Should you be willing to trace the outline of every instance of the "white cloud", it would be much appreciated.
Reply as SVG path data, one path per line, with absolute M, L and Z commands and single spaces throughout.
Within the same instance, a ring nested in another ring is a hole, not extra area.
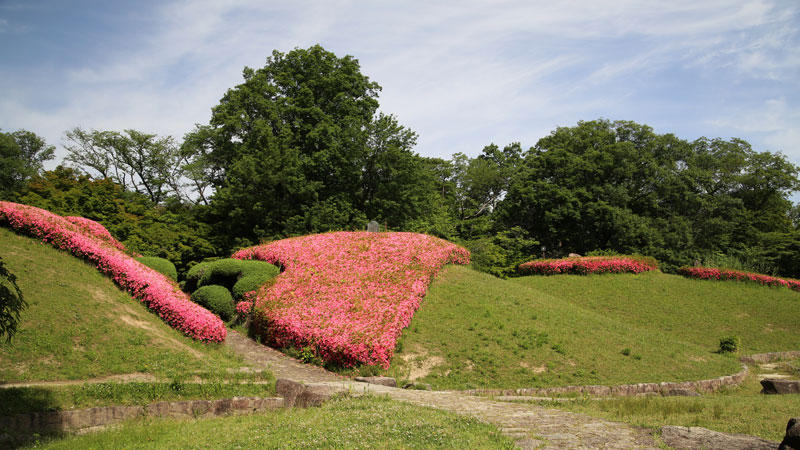
M 506 1 L 386 2 L 267 2 L 252 0 L 222 1 L 174 1 L 151 12 L 155 22 L 151 33 L 109 57 L 70 71 L 52 87 L 66 106 L 46 111 L 20 92 L 0 102 L 0 121 L 43 133 L 49 140 L 75 125 L 110 129 L 133 128 L 181 136 L 197 122 L 205 122 L 224 91 L 240 82 L 242 66 L 261 67 L 273 49 L 284 51 L 319 43 L 340 56 L 351 53 L 361 61 L 363 72 L 382 85 L 381 107 L 420 134 L 418 151 L 443 157 L 457 151 L 474 154 L 491 141 L 502 144 L 520 139 L 527 146 L 556 126 L 601 116 L 643 121 L 640 110 L 657 111 L 664 103 L 642 104 L 652 82 L 674 67 L 716 75 L 720 67 L 738 74 L 734 84 L 764 79 L 796 85 L 800 68 L 797 3 L 754 0 L 643 2 L 638 0 L 551 2 Z M 734 130 L 744 108 L 724 122 L 711 111 L 709 116 L 684 118 Z M 796 136 L 796 127 L 784 119 L 770 133 L 790 143 Z M 784 98 L 784 117 L 797 117 L 797 99 Z M 677 132 L 682 124 L 666 122 L 651 125 Z M 686 110 L 700 111 L 695 105 L 686 104 Z M 0 82 L 0 88 L 14 90 L 12 86 Z

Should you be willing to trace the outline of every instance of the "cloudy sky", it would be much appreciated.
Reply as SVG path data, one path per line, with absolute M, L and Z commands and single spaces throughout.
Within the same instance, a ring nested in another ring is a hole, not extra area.
M 284 52 L 318 43 L 339 56 L 351 54 L 361 62 L 362 72 L 382 86 L 381 109 L 420 134 L 416 150 L 422 155 L 446 157 L 457 151 L 475 156 L 486 144 L 518 141 L 527 148 L 556 128 L 598 118 L 633 120 L 690 140 L 701 136 L 746 139 L 758 150 L 781 151 L 800 165 L 800 4 L 797 0 L 583 1 L 316 1 L 88 1 L 0 0 L 0 127 L 5 131 L 27 128 L 59 146 L 65 130 L 78 126 L 106 130 L 131 128 L 180 138 L 197 123 L 206 123 L 224 91 L 240 83 L 243 67 L 261 68 L 274 48 Z

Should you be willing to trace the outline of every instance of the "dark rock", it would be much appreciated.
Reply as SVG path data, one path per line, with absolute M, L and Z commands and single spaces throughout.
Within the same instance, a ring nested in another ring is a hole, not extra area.
M 700 394 L 692 390 L 686 389 L 674 388 L 668 390 L 667 393 L 668 396 L 700 396 Z
M 410 382 L 404 385 L 402 389 L 422 390 L 432 390 L 432 387 L 428 384 L 426 383 Z
M 766 449 L 775 450 L 779 443 L 752 436 L 740 434 L 731 434 L 718 432 L 699 427 L 665 426 L 661 428 L 661 437 L 664 443 L 672 448 L 679 449 L 737 450 L 741 449 L 756 450 Z
M 276 392 L 284 398 L 284 407 L 298 407 L 302 408 L 314 406 L 319 406 L 333 396 L 340 392 L 338 389 L 328 386 L 320 385 L 306 385 L 302 383 L 286 379 L 279 379 L 276 383 Z
M 792 418 L 787 422 L 786 432 L 783 440 L 778 448 L 780 450 L 800 450 L 800 418 Z
M 372 376 L 370 377 L 355 377 L 354 380 L 360 382 L 365 382 L 365 383 L 381 385 L 391 387 L 397 387 L 397 383 L 395 379 L 391 377 L 377 376 Z
M 769 378 L 761 380 L 762 389 L 761 393 L 766 394 L 796 394 L 800 393 L 800 380 L 770 379 Z

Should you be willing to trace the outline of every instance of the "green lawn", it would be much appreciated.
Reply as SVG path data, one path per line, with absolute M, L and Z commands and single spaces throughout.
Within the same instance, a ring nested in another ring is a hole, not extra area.
M 665 425 L 698 426 L 724 432 L 750 434 L 777 441 L 783 438 L 787 421 L 791 417 L 796 417 L 800 407 L 800 395 L 768 395 L 760 394 L 761 386 L 755 374 L 751 374 L 741 386 L 724 389 L 717 393 L 696 397 L 661 397 L 657 396 L 637 397 L 624 397 L 600 400 L 594 399 L 582 399 L 571 402 L 558 403 L 554 402 L 534 402 L 547 407 L 553 407 L 643 426 L 657 428 Z
M 319 408 L 279 410 L 263 414 L 192 420 L 160 419 L 129 423 L 110 430 L 43 443 L 37 447 L 56 449 L 88 449 L 111 448 L 140 449 L 163 448 L 177 449 L 190 448 L 456 448 L 514 448 L 513 443 L 501 435 L 496 428 L 473 419 L 433 409 L 413 406 L 378 397 L 364 397 L 330 401 Z
M 404 331 L 389 373 L 401 379 L 423 375 L 419 380 L 444 389 L 540 387 L 580 384 L 614 384 L 705 379 L 738 372 L 741 366 L 735 356 L 716 354 L 720 338 L 732 334 L 740 335 L 746 352 L 758 352 L 800 349 L 800 330 L 789 325 L 800 316 L 800 294 L 791 291 L 736 283 L 714 283 L 661 274 L 527 277 L 505 281 L 465 267 L 449 266 L 436 278 L 409 328 Z

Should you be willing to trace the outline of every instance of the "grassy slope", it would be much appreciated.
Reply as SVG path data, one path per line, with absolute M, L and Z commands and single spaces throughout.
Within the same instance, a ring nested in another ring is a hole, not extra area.
M 281 410 L 265 414 L 196 420 L 154 420 L 143 423 L 132 424 L 88 435 L 70 437 L 43 447 L 56 449 L 121 448 L 135 449 L 168 448 L 412 448 L 514 448 L 512 442 L 501 435 L 496 428 L 473 419 L 429 408 L 416 407 L 382 398 L 369 397 L 328 402 L 320 408 Z
M 82 379 L 137 372 L 146 373 L 163 378 L 185 378 L 195 375 L 211 375 L 208 371 L 224 373 L 225 369 L 243 365 L 241 359 L 220 345 L 198 343 L 173 330 L 131 296 L 121 291 L 95 268 L 66 253 L 27 237 L 20 236 L 5 228 L 0 228 L 0 253 L 11 272 L 15 274 L 29 307 L 23 311 L 20 328 L 11 343 L 0 342 L 0 382 L 38 381 Z
M 800 315 L 800 298 L 796 292 L 753 286 L 717 284 L 656 273 L 640 275 L 530 277 L 514 280 L 503 280 L 463 267 L 452 266 L 445 269 L 432 285 L 423 305 L 401 338 L 401 351 L 395 356 L 390 373 L 401 379 L 408 377 L 415 359 L 442 358 L 422 380 L 437 388 L 514 387 L 554 386 L 576 384 L 610 384 L 703 379 L 736 372 L 741 367 L 735 358 L 714 353 L 723 334 L 739 334 L 748 351 L 773 351 L 800 348 L 800 332 L 786 325 Z

